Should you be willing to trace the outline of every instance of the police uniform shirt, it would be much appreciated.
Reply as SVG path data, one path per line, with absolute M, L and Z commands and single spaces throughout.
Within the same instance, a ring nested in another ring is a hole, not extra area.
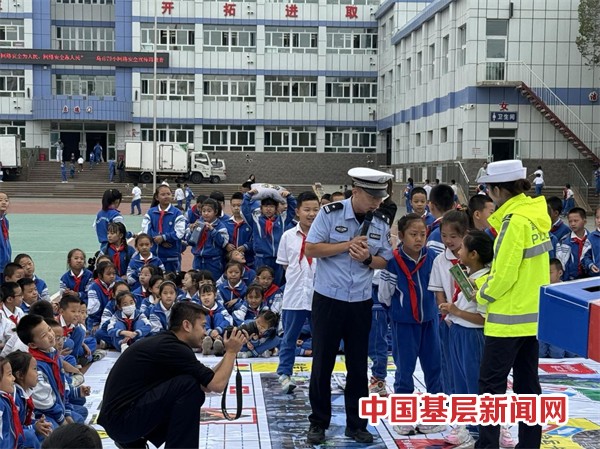
M 315 276 L 315 291 L 325 296 L 347 302 L 357 302 L 372 298 L 372 282 L 373 270 L 361 262 L 351 258 L 347 250 L 334 256 L 319 258 Z M 320 210 L 311 227 L 307 236 L 306 243 L 331 243 L 348 242 L 361 233 L 361 226 L 356 217 L 352 207 L 351 198 L 338 202 L 328 204 Z M 388 222 L 378 216 L 374 216 L 367 233 L 370 255 L 375 256 L 380 256 L 387 260 L 391 259 L 392 255 Z

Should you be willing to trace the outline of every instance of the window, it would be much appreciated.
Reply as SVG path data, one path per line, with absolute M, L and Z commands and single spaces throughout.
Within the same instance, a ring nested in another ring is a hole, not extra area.
M 427 145 L 432 145 L 433 143 L 433 130 L 429 130 L 427 133 Z
M 403 91 L 403 86 L 402 81 L 403 83 L 402 76 L 403 76 L 402 71 L 402 64 L 397 64 L 396 71 L 396 94 L 401 94 Z
M 255 126 L 226 126 L 216 125 L 214 126 L 203 126 L 203 151 L 255 151 Z
M 337 28 L 333 28 L 327 27 L 327 54 L 365 54 L 376 55 L 378 42 L 377 39 L 377 29 L 359 29 Z
M 343 127 L 325 127 L 325 152 L 353 153 L 376 152 L 376 147 L 377 135 L 376 128 L 365 128 L 359 127 L 355 128 Z
M 264 134 L 264 151 L 290 152 L 316 152 L 316 145 L 317 135 L 315 127 L 265 127 Z
M 97 51 L 114 51 L 114 29 L 103 27 L 56 27 L 56 39 L 53 44 L 55 49 L 64 50 Z
M 407 58 L 406 61 L 406 78 L 405 76 L 406 84 L 406 90 L 410 90 L 411 86 L 412 72 L 412 66 L 411 62 L 412 62 L 411 58 Z
M 157 74 L 157 100 L 188 101 L 194 101 L 194 75 L 184 75 L 162 74 Z M 154 91 L 154 78 L 152 74 L 141 74 L 141 100 L 152 100 Z
M 167 50 L 176 51 L 194 51 L 195 41 L 195 26 L 190 24 L 158 24 L 156 32 L 158 39 L 157 51 L 163 51 Z M 153 47 L 155 39 L 155 31 L 153 23 L 141 23 L 141 47 L 142 51 L 154 51 Z
M 381 47 L 382 51 L 385 51 L 387 47 L 387 27 L 385 23 L 381 25 L 381 32 L 382 40 Z
M 422 67 L 423 63 L 422 52 L 417 52 L 416 59 L 416 63 L 417 81 L 417 85 L 421 85 L 423 80 L 422 73 Z
M 0 70 L 0 97 L 25 97 L 25 77 L 24 70 Z
M 447 131 L 448 131 L 447 127 L 442 127 L 440 130 L 440 143 L 446 143 L 447 141 Z
M 326 103 L 377 103 L 377 82 L 376 78 L 356 78 L 334 77 L 326 77 Z
M 58 4 L 93 4 L 106 5 L 110 5 L 114 4 L 115 0 L 56 0 L 57 5 Z
M 70 95 L 93 96 L 115 96 L 115 76 L 108 75 L 104 76 L 62 75 L 55 75 L 53 95 Z
M 389 70 L 385 78 L 384 91 L 384 99 L 389 99 L 393 98 L 393 89 L 394 79 L 393 70 Z
M 0 19 L 0 47 L 24 47 L 24 24 L 23 20 L 14 20 Z
M 24 121 L 6 121 L 4 122 L 0 122 L 0 135 L 21 135 L 21 146 L 26 148 L 26 125 Z
M 232 76 L 226 77 L 222 75 L 205 75 L 203 79 L 203 101 L 231 101 L 256 102 L 256 78 L 252 76 Z
M 447 35 L 442 38 L 442 74 L 444 74 L 448 73 L 449 69 L 449 35 Z
M 486 46 L 486 55 L 487 59 L 497 59 L 506 60 L 506 49 L 508 20 L 502 20 L 488 19 L 486 22 L 486 35 L 487 39 Z
M 415 145 L 416 147 L 420 147 L 421 145 L 421 135 L 420 133 L 416 133 L 415 136 Z
M 157 124 L 157 141 L 161 142 L 180 143 L 194 143 L 194 125 Z M 141 124 L 141 141 L 154 141 L 153 130 L 153 123 L 148 124 Z
M 429 54 L 429 80 L 433 80 L 435 77 L 435 44 L 431 44 L 429 47 L 428 56 Z
M 317 102 L 317 77 L 287 77 L 265 76 L 265 101 L 270 102 Z
M 256 53 L 256 27 L 237 27 L 233 26 L 229 27 L 220 26 L 204 25 L 204 51 L 220 51 L 247 52 Z
M 458 37 L 457 41 L 458 41 L 457 64 L 459 66 L 465 66 L 466 62 L 467 28 L 466 23 L 458 28 Z
M 266 27 L 265 38 L 265 53 L 317 53 L 318 41 L 318 28 L 312 28 L 301 29 L 297 28 L 278 28 Z

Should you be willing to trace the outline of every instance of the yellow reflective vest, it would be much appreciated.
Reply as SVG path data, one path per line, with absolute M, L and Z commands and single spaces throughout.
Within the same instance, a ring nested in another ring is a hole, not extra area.
M 548 253 L 552 248 L 549 232 L 552 224 L 547 211 L 547 205 L 544 197 L 531 198 L 521 193 L 505 202 L 488 220 L 491 226 L 499 232 L 494 245 L 494 257 L 489 276 L 477 293 L 477 302 L 487 307 L 487 312 L 484 329 L 485 336 L 506 337 L 537 336 L 540 287 L 549 283 L 549 258 Z

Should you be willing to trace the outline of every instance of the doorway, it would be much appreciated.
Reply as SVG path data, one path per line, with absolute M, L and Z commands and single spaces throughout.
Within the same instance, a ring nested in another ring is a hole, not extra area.
M 96 144 L 99 143 L 102 148 L 102 160 L 107 162 L 107 134 L 102 132 L 86 132 L 86 152 L 85 159 L 89 161 L 89 155 L 93 150 Z
M 63 161 L 68 161 L 71 159 L 71 155 L 74 154 L 76 160 L 78 158 L 79 152 L 80 132 L 60 132 L 60 140 L 64 143 L 63 157 Z
M 515 139 L 510 139 L 492 138 L 491 141 L 491 161 L 499 161 L 512 159 L 516 159 L 515 150 Z

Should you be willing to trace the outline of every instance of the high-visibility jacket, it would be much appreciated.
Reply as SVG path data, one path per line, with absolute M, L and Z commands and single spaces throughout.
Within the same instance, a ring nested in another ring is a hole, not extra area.
M 491 226 L 499 231 L 494 247 L 494 256 L 489 277 L 477 293 L 477 302 L 488 307 L 484 329 L 485 336 L 504 337 L 537 336 L 540 287 L 549 283 L 549 258 L 547 254 L 552 248 L 549 232 L 552 224 L 548 214 L 545 197 L 532 198 L 521 194 L 506 201 L 488 220 Z

